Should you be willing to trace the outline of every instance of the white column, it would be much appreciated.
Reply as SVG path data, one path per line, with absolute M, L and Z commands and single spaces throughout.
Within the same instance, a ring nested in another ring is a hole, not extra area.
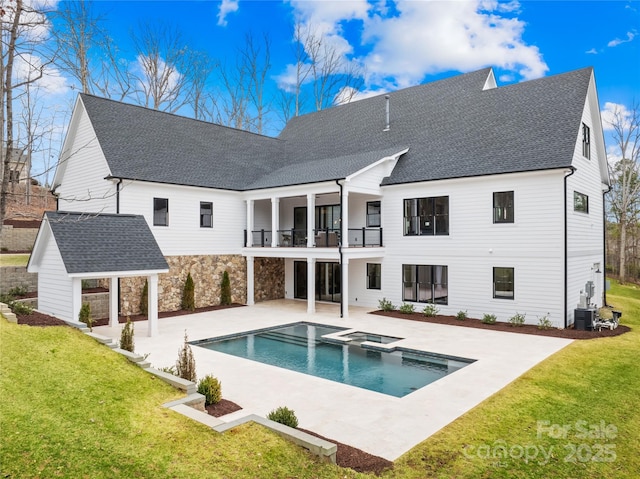
M 307 258 L 307 300 L 308 304 L 307 309 L 307 313 L 315 313 L 315 270 L 316 262 L 315 258 Z
M 341 287 L 342 309 L 342 318 L 347 320 L 348 316 L 349 296 L 349 258 L 343 257 L 341 268 Z
M 279 235 L 278 231 L 279 229 L 279 198 L 275 197 L 271 197 L 271 206 L 272 212 L 271 216 L 272 220 L 272 236 L 271 247 L 278 247 Z
M 75 322 L 79 322 L 79 315 L 82 304 L 82 279 L 73 277 L 72 280 L 72 310 L 71 314 L 72 316 L 70 319 Z
M 110 277 L 109 298 L 109 323 L 110 327 L 114 328 L 118 326 L 119 322 L 118 321 L 119 304 L 118 303 L 118 277 Z
M 341 206 L 342 204 L 341 219 L 342 217 L 341 232 L 341 242 L 343 249 L 349 246 L 348 236 L 349 220 L 348 222 L 349 212 L 349 207 L 348 209 L 349 202 L 349 198 L 348 191 L 343 187 Z
M 314 246 L 314 239 L 315 217 L 315 194 L 308 194 L 307 197 L 307 247 L 310 248 Z
M 247 292 L 246 296 L 247 300 L 247 305 L 255 305 L 254 290 L 254 256 L 246 256 L 246 269 L 247 279 L 246 277 Z
M 158 274 L 148 275 L 148 337 L 157 336 L 159 331 L 158 326 Z
M 247 232 L 247 247 L 253 246 L 252 236 L 252 232 L 254 228 L 254 200 L 247 200 L 246 204 L 247 208 L 246 217 L 247 215 L 247 222 L 246 226 Z

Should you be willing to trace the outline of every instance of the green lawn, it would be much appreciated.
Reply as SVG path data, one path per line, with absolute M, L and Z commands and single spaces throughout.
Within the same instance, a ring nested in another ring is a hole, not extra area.
M 0 267 L 7 266 L 25 266 L 27 265 L 30 254 L 0 254 Z
M 160 406 L 181 394 L 76 330 L 64 327 L 35 328 L 0 322 L 0 477 L 181 478 L 333 478 L 368 477 L 318 462 L 313 456 L 257 425 L 247 425 L 220 435 Z M 574 342 L 400 458 L 384 478 L 636 478 L 640 465 L 640 366 L 640 288 L 613 284 L 607 301 L 623 311 L 623 322 L 634 329 L 623 336 Z

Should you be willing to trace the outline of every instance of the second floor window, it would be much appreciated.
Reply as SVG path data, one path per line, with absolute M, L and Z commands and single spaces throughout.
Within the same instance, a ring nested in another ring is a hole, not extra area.
M 582 126 L 582 153 L 584 157 L 589 159 L 590 157 L 590 129 L 587 125 L 583 123 Z
M 153 222 L 154 226 L 168 226 L 168 199 L 164 198 L 154 198 L 154 209 Z
M 442 196 L 440 197 L 433 197 L 410 199 L 404 199 L 404 235 L 449 235 L 449 196 Z
M 212 228 L 212 202 L 200 202 L 200 227 L 205 228 Z
M 514 223 L 514 191 L 508 191 L 506 192 L 493 192 L 493 208 L 494 212 L 493 223 Z
M 574 210 L 579 212 L 588 213 L 589 212 L 588 201 L 588 196 L 582 193 L 574 191 Z
M 373 201 L 367 202 L 367 206 L 366 227 L 381 227 L 381 220 L 380 216 L 381 208 L 381 201 Z

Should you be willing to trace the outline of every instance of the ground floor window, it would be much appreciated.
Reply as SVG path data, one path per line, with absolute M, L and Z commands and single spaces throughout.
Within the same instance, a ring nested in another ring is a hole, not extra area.
M 493 297 L 501 299 L 514 299 L 514 268 L 500 267 L 493 267 L 493 284 L 494 288 Z
M 374 289 L 381 290 L 381 264 L 375 263 L 367 263 L 367 289 Z
M 403 301 L 420 302 L 442 304 L 448 304 L 448 267 L 441 265 L 403 265 Z

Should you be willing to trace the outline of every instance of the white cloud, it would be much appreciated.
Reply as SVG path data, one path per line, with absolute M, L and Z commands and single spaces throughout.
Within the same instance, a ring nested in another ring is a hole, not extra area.
M 587 54 L 594 54 L 594 55 L 598 54 L 598 51 L 594 48 L 591 49 L 585 52 Z
M 41 58 L 35 55 L 25 53 L 15 58 L 14 69 L 15 78 L 20 81 L 26 81 L 33 80 L 34 84 L 51 94 L 58 94 L 68 92 L 68 85 L 66 79 L 59 70 L 50 64 L 44 64 Z M 41 79 L 38 77 L 42 71 Z
M 227 22 L 226 18 L 228 14 L 238 11 L 239 7 L 239 0 L 222 0 L 217 16 L 218 20 L 217 24 L 220 26 L 226 26 Z
M 627 109 L 625 105 L 610 102 L 606 102 L 603 109 L 601 111 L 602 126 L 604 131 L 613 131 L 613 125 L 621 122 L 623 127 L 628 130 L 629 126 L 629 121 L 631 120 L 632 112 Z
M 615 47 L 621 44 L 631 42 L 634 38 L 636 36 L 636 32 L 627 32 L 627 36 L 626 39 L 621 39 L 617 38 L 613 40 L 612 40 L 606 45 L 609 47 Z

